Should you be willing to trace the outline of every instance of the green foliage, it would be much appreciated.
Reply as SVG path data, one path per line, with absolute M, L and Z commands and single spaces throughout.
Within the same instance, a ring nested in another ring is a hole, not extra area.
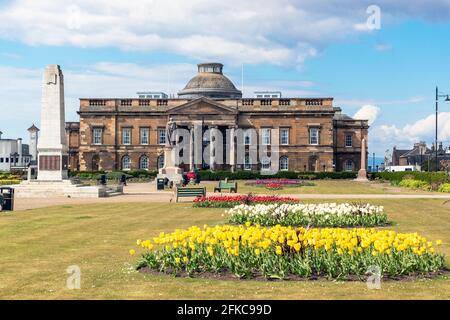
M 447 173 L 443 172 L 430 172 L 408 171 L 402 172 L 380 172 L 371 174 L 372 179 L 380 179 L 393 182 L 394 181 L 398 182 L 404 180 L 405 176 L 411 178 L 411 177 L 415 180 L 419 180 L 424 181 L 430 184 L 434 182 L 443 183 L 449 181 Z
M 247 170 L 233 172 L 227 171 L 216 171 L 202 170 L 198 172 L 200 173 L 201 180 L 208 180 L 213 181 L 224 180 L 226 177 L 230 180 L 245 180 L 268 179 L 280 178 L 312 180 L 317 179 L 354 179 L 358 176 L 356 172 L 304 172 L 284 171 L 280 171 L 273 175 L 262 174 L 258 171 L 245 171 Z
M 69 177 L 77 177 L 82 180 L 96 180 L 101 174 L 106 174 L 108 180 L 115 180 L 119 179 L 122 174 L 125 174 L 127 178 L 138 179 L 142 179 L 153 178 L 157 176 L 158 171 L 136 170 L 132 170 L 128 171 L 114 171 L 110 172 L 102 171 L 80 171 L 82 172 L 73 171 L 69 172 Z
M 415 189 L 430 190 L 431 188 L 430 184 L 424 181 L 418 180 L 417 180 L 406 179 L 401 181 L 397 184 L 401 187 L 403 187 Z
M 445 183 L 441 185 L 440 186 L 438 189 L 439 192 L 450 193 L 450 183 Z

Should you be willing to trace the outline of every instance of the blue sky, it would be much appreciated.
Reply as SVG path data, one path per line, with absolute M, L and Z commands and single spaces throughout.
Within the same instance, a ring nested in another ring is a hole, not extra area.
M 20 0 L 0 2 L 0 129 L 8 138 L 26 137 L 26 129 L 33 123 L 39 124 L 40 84 L 43 68 L 48 64 L 60 64 L 65 75 L 66 89 L 66 120 L 76 120 L 79 97 L 133 97 L 138 90 L 162 90 L 175 94 L 196 72 L 195 64 L 204 61 L 218 61 L 225 64 L 225 73 L 241 89 L 241 68 L 244 64 L 244 95 L 250 96 L 255 89 L 281 90 L 285 96 L 332 96 L 345 113 L 371 119 L 369 150 L 381 156 L 385 150 L 394 146 L 407 147 L 418 140 L 432 141 L 434 132 L 434 91 L 437 84 L 444 93 L 450 93 L 450 5 L 448 1 L 396 1 L 394 5 L 389 1 L 310 1 L 268 0 L 262 5 L 256 0 L 238 1 L 174 0 L 169 2 L 157 0 L 106 1 L 43 1 Z M 440 138 L 447 147 L 450 143 L 450 103 L 441 102 Z M 370 4 L 378 5 L 381 11 L 381 29 L 369 31 L 365 26 L 369 14 L 365 11 Z

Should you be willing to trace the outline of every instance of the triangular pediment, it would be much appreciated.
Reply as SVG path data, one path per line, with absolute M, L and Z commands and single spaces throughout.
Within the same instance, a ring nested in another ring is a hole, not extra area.
M 186 103 L 172 108 L 166 111 L 169 114 L 201 114 L 205 115 L 210 114 L 216 114 L 220 115 L 227 114 L 237 114 L 238 112 L 236 109 L 226 106 L 214 100 L 203 97 L 197 99 L 190 101 Z

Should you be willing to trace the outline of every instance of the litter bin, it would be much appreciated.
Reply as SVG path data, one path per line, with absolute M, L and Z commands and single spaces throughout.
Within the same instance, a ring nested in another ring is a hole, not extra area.
M 157 190 L 164 190 L 165 184 L 165 179 L 163 178 L 158 178 L 157 181 Z
M 1 188 L 0 189 L 0 193 L 3 198 L 2 211 L 13 211 L 14 209 L 14 188 L 7 187 L 3 187 Z

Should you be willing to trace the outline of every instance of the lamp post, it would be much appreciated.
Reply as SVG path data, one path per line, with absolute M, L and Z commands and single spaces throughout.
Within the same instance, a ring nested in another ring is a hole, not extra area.
M 436 172 L 439 171 L 438 151 L 438 106 L 439 98 L 444 98 L 445 96 L 445 102 L 450 102 L 450 99 L 448 94 L 444 94 L 440 93 L 437 86 L 436 87 L 436 97 L 435 104 L 436 108 L 435 113 L 436 111 L 435 123 L 436 121 L 435 130 L 435 158 L 436 168 Z

